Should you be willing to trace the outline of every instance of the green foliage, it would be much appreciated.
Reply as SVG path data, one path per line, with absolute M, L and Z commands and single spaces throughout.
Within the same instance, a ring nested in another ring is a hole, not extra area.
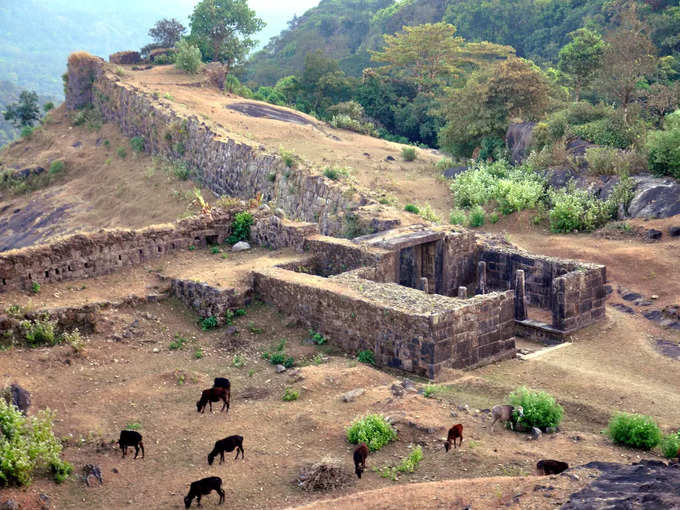
M 493 212 L 489 214 L 488 219 L 491 224 L 494 224 L 498 222 L 499 220 L 499 215 L 495 212 Z
M 586 28 L 581 28 L 569 34 L 572 40 L 561 49 L 558 56 L 559 60 L 558 65 L 560 72 L 567 76 L 568 80 L 575 90 L 577 98 L 582 90 L 591 83 L 601 65 L 606 45 L 599 34 Z
M 124 430 L 134 430 L 132 431 L 140 430 L 142 427 L 141 423 L 137 422 L 129 422 L 131 423 L 127 423 L 124 427 Z
M 176 47 L 175 62 L 175 66 L 176 68 L 189 74 L 196 74 L 200 68 L 201 60 L 201 51 L 197 46 L 193 45 L 187 40 L 183 39 L 177 43 Z
M 244 367 L 246 363 L 243 357 L 237 354 L 233 356 L 232 362 L 232 366 L 236 368 L 240 368 Z
M 135 136 L 137 137 L 133 137 L 130 141 L 130 145 L 135 152 L 139 153 L 144 152 L 145 148 L 145 142 L 144 138 L 140 136 Z
M 648 160 L 650 169 L 658 175 L 668 175 L 680 179 L 680 127 L 673 127 L 669 129 L 649 132 L 646 146 L 648 153 Z
M 247 98 L 253 98 L 253 92 L 246 86 L 242 84 L 236 76 L 230 74 L 225 77 L 224 90 L 225 92 L 230 93 L 241 96 Z
M 29 126 L 25 126 L 21 128 L 20 134 L 21 138 L 27 138 L 31 137 L 31 136 L 35 130 L 35 128 Z
M 469 216 L 469 226 L 474 228 L 483 226 L 485 222 L 486 216 L 484 209 L 481 206 L 477 205 L 471 209 Z
M 290 168 L 294 168 L 296 165 L 296 155 L 291 151 L 287 151 L 282 146 L 279 150 L 279 153 L 286 167 Z
M 384 478 L 388 478 L 396 482 L 399 473 L 413 473 L 424 457 L 421 446 L 417 446 L 413 451 L 396 466 L 387 466 L 379 469 L 380 476 Z
M 677 433 L 670 434 L 663 437 L 660 444 L 661 450 L 663 454 L 666 458 L 671 459 L 679 457 L 680 453 L 680 433 L 676 432 Z
M 14 406 L 8 404 L 4 399 L 0 397 L 0 485 L 16 484 L 24 486 L 30 485 L 33 476 L 39 472 L 51 471 L 57 483 L 63 482 L 72 471 L 72 466 L 61 458 L 62 445 L 54 435 L 53 430 L 54 413 L 49 410 L 40 410 L 36 416 L 26 417 Z
M 199 323 L 202 330 L 205 331 L 213 329 L 217 327 L 217 319 L 215 316 L 211 316 L 200 320 Z
M 429 398 L 433 398 L 436 394 L 441 392 L 443 390 L 442 386 L 434 384 L 428 384 L 423 388 L 423 393 L 424 397 Z
M 44 112 L 48 113 L 49 112 L 55 108 L 55 106 L 53 102 L 49 101 L 43 105 L 43 108 Z
M 20 323 L 21 328 L 25 339 L 31 347 L 35 347 L 43 345 L 55 345 L 60 342 L 57 332 L 57 321 L 49 319 L 48 315 L 30 320 L 25 320 Z
M 254 218 L 252 214 L 246 211 L 242 211 L 235 215 L 231 227 L 231 233 L 227 241 L 229 244 L 235 244 L 240 241 L 247 241 L 250 237 L 250 229 L 254 221 Z
M 441 223 L 441 219 L 435 212 L 432 208 L 429 203 L 424 204 L 426 205 L 420 207 L 419 215 L 428 221 L 435 223 Z
M 652 449 L 661 442 L 662 434 L 657 424 L 651 417 L 639 414 L 617 413 L 610 420 L 608 428 L 608 433 L 610 437 L 615 443 L 635 448 L 646 450 Z
M 127 154 L 127 152 L 125 148 L 123 147 L 118 147 L 117 150 L 117 154 L 119 158 L 124 159 L 126 158 Z
M 524 411 L 524 416 L 518 419 L 518 423 L 522 424 L 528 427 L 537 427 L 541 429 L 548 427 L 556 427 L 561 422 L 564 412 L 563 408 L 558 404 L 552 396 L 545 392 L 530 390 L 525 387 L 516 388 L 510 395 L 509 400 L 514 407 L 522 406 Z
M 62 341 L 71 347 L 75 353 L 81 353 L 85 347 L 85 343 L 82 337 L 78 328 L 76 328 L 70 332 L 66 331 L 62 335 Z
M 210 249 L 211 254 L 219 254 L 220 252 L 220 248 L 216 246 L 212 246 Z
M 37 282 L 33 281 L 31 284 L 31 292 L 34 294 L 39 294 L 41 289 L 41 285 Z
M 53 175 L 61 173 L 64 169 L 65 167 L 65 163 L 61 160 L 57 160 L 50 163 L 49 174 Z
M 175 46 L 185 31 L 185 27 L 174 18 L 170 19 L 164 18 L 155 23 L 153 27 L 149 29 L 148 34 L 154 41 L 153 46 L 160 48 L 171 48 Z
M 366 443 L 370 451 L 377 451 L 391 441 L 396 440 L 397 433 L 383 415 L 376 414 L 367 414 L 367 415 L 357 418 L 347 427 L 346 432 L 348 441 L 353 444 Z
M 406 204 L 406 205 L 404 208 L 405 211 L 415 214 L 419 214 L 420 212 L 419 208 L 416 205 L 412 204 Z
M 326 343 L 327 341 L 325 337 L 319 333 L 311 329 L 310 328 L 309 333 L 309 334 L 313 342 L 317 345 L 322 345 Z
M 324 171 L 324 176 L 332 180 L 336 181 L 348 176 L 350 171 L 346 168 L 340 167 L 326 167 Z
M 20 93 L 18 102 L 7 105 L 5 112 L 3 113 L 4 119 L 13 123 L 16 128 L 31 127 L 40 120 L 40 110 L 38 102 L 38 94 L 33 91 L 24 90 Z
M 193 355 L 194 359 L 199 359 L 203 358 L 204 354 L 202 349 L 200 346 L 195 348 Z
M 611 219 L 615 213 L 614 200 L 602 201 L 587 191 L 574 188 L 570 186 L 566 189 L 549 191 L 550 200 L 552 207 L 549 214 L 550 230 L 557 233 L 568 233 L 576 231 L 591 231 L 603 225 Z
M 188 341 L 189 340 L 181 335 L 177 334 L 174 336 L 174 340 L 170 342 L 169 347 L 170 350 L 179 350 L 183 349 L 185 345 Z
M 293 401 L 298 400 L 298 399 L 300 395 L 299 391 L 289 387 L 287 387 L 284 392 L 282 399 L 284 401 Z
M 369 364 L 371 365 L 375 365 L 375 359 L 373 351 L 369 350 L 363 350 L 358 352 L 357 356 L 357 360 L 363 363 Z
M 455 225 L 459 225 L 463 226 L 467 224 L 467 216 L 464 210 L 457 208 L 451 209 L 449 220 L 450 224 Z
M 410 162 L 415 160 L 417 156 L 415 148 L 406 148 L 406 147 L 402 149 L 402 158 L 406 161 Z

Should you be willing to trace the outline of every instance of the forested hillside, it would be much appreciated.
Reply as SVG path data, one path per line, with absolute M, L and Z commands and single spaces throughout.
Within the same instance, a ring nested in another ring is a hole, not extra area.
M 273 85 L 279 78 L 302 71 L 305 56 L 308 52 L 320 49 L 328 56 L 337 60 L 341 69 L 349 75 L 359 76 L 364 68 L 370 65 L 369 51 L 382 47 L 382 35 L 396 33 L 403 26 L 444 21 L 457 27 L 459 35 L 470 41 L 485 41 L 512 46 L 519 56 L 530 59 L 541 65 L 556 64 L 559 49 L 569 42 L 569 33 L 583 26 L 601 31 L 612 23 L 610 9 L 621 0 L 397 0 L 322 0 L 319 5 L 289 23 L 289 27 L 253 57 L 246 77 L 264 85 Z M 680 51 L 680 9 L 678 0 L 639 0 L 641 17 L 650 24 L 653 30 L 652 39 L 662 55 L 670 55 Z
M 5 120 L 1 113 L 5 111 L 8 105 L 16 102 L 22 90 L 14 84 L 6 81 L 0 80 L 0 147 L 16 138 L 19 134 L 20 130 L 14 126 L 10 122 Z M 39 106 L 41 107 L 46 103 L 54 98 L 43 96 L 39 96 Z

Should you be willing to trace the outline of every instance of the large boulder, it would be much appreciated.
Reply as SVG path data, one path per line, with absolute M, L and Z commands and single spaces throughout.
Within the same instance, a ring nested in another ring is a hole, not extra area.
M 130 65 L 139 64 L 141 61 L 141 57 L 139 52 L 135 51 L 122 51 L 109 55 L 109 62 L 113 64 L 124 65 Z
M 633 176 L 636 186 L 633 198 L 628 208 L 628 213 L 631 217 L 638 218 L 665 218 L 680 214 L 680 183 L 674 179 L 668 178 L 659 178 L 648 175 L 639 175 Z
M 31 398 L 29 392 L 17 384 L 13 383 L 3 392 L 8 403 L 12 404 L 24 414 L 26 414 L 31 404 Z
M 447 179 L 454 179 L 460 174 L 468 170 L 468 166 L 455 166 L 457 167 L 453 167 L 443 170 L 442 175 Z
M 506 144 L 511 156 L 511 162 L 514 164 L 521 164 L 528 155 L 528 151 L 531 144 L 533 131 L 536 123 L 530 122 L 523 122 L 521 123 L 515 123 L 510 125 L 506 133 Z

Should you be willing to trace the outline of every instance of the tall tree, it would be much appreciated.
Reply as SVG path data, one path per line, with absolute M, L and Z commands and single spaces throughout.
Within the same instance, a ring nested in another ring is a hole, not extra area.
M 229 70 L 244 58 L 249 50 L 255 45 L 255 41 L 249 37 L 260 30 L 266 25 L 248 5 L 247 0 L 201 0 L 196 6 L 190 18 L 191 39 L 195 40 L 204 53 L 204 59 L 223 62 Z
M 149 31 L 149 35 L 158 47 L 171 48 L 175 46 L 182 36 L 186 29 L 180 22 L 173 18 L 171 19 L 164 18 L 158 21 Z
M 608 44 L 604 52 L 599 77 L 599 89 L 605 97 L 613 101 L 623 108 L 625 120 L 628 121 L 628 106 L 636 98 L 636 91 L 640 82 L 655 71 L 657 62 L 656 49 L 648 34 L 648 26 L 639 20 L 634 3 L 621 13 L 620 25 L 607 34 L 605 39 Z
M 569 34 L 572 40 L 559 51 L 558 69 L 566 76 L 569 83 L 573 88 L 576 101 L 579 100 L 581 91 L 591 83 L 601 65 L 606 46 L 600 35 L 584 27 Z
M 479 61 L 485 58 L 505 57 L 513 53 L 512 48 L 487 43 L 466 45 L 462 37 L 456 36 L 456 26 L 441 22 L 414 26 L 406 26 L 397 34 L 384 36 L 384 47 L 382 51 L 371 52 L 373 61 L 385 64 L 379 70 L 383 72 L 391 73 L 399 78 L 415 82 L 418 92 L 429 93 L 448 84 L 456 76 L 462 73 L 464 64 Z
M 10 121 L 17 127 L 33 126 L 34 123 L 40 120 L 40 110 L 38 102 L 38 97 L 37 92 L 25 90 L 20 93 L 19 101 L 8 105 L 7 110 L 3 113 L 4 119 Z

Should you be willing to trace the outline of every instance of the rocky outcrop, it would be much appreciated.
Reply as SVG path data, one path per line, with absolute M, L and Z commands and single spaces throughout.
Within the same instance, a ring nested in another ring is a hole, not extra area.
M 673 179 L 669 178 L 659 178 L 648 175 L 638 175 L 632 177 L 637 184 L 634 193 L 634 197 L 628 208 L 628 212 L 631 217 L 638 218 L 664 218 L 680 214 L 680 183 Z
M 140 53 L 136 51 L 122 51 L 113 54 L 109 56 L 109 62 L 113 64 L 126 65 L 132 65 L 140 63 L 141 61 Z
M 65 79 L 66 105 L 69 110 L 76 110 L 92 104 L 93 96 L 93 82 L 101 76 L 103 63 L 105 62 L 101 58 L 93 56 L 85 52 L 77 52 L 70 55 L 68 61 L 68 72 Z
M 511 162 L 514 164 L 520 164 L 525 160 L 528 155 L 528 151 L 531 144 L 533 131 L 535 124 L 534 122 L 523 122 L 521 123 L 510 124 L 506 133 L 506 144 L 511 156 Z
M 600 470 L 601 475 L 598 479 L 577 493 L 572 494 L 568 502 L 562 506 L 562 510 L 635 509 L 665 509 L 680 508 L 680 464 L 668 464 L 658 461 L 642 461 L 636 464 L 626 465 L 603 462 L 593 462 L 586 464 L 583 468 Z

